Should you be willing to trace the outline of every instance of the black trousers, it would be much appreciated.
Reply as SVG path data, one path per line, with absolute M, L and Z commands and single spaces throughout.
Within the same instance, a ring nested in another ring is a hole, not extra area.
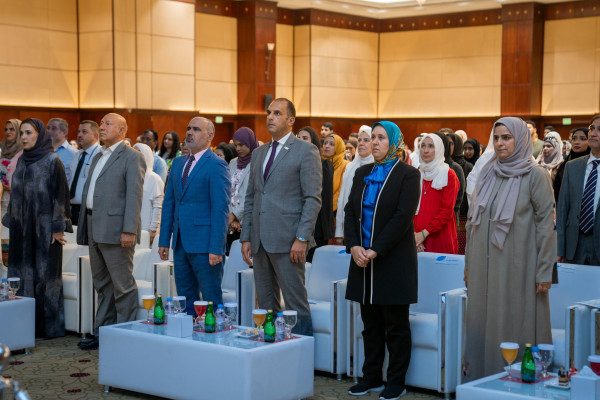
M 361 315 L 364 325 L 363 336 L 365 359 L 363 366 L 363 372 L 364 380 L 375 383 L 380 383 L 383 379 L 382 372 L 384 361 L 386 344 L 389 354 L 389 363 L 387 373 L 387 384 L 404 388 L 406 374 L 409 366 L 411 354 L 411 335 L 409 319 L 409 305 L 383 305 L 361 304 Z

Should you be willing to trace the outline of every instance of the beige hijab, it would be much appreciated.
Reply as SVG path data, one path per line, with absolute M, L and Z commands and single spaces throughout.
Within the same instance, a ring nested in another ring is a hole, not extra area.
M 484 165 L 478 177 L 473 194 L 473 198 L 469 213 L 470 225 L 480 225 L 481 217 L 483 211 L 490 201 L 491 194 L 497 177 L 508 178 L 508 183 L 500 193 L 497 202 L 498 206 L 492 221 L 493 227 L 491 241 L 498 249 L 503 249 L 503 245 L 513 221 L 522 175 L 526 174 L 536 165 L 532 158 L 533 150 L 530 132 L 522 119 L 514 117 L 502 117 L 494 125 L 494 130 L 499 125 L 505 125 L 515 139 L 514 152 L 504 160 L 500 160 L 495 151 L 488 162 Z M 487 146 L 494 146 L 493 139 Z
M 18 119 L 11 119 L 7 121 L 7 124 L 11 124 L 16 130 L 16 137 L 14 141 L 9 143 L 5 136 L 0 145 L 1 157 L 5 159 L 12 159 L 16 153 L 18 153 L 22 148 L 20 141 L 20 129 L 21 121 Z

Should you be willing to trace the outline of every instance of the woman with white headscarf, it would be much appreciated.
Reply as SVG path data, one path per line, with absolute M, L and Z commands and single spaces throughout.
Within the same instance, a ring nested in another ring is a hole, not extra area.
M 519 359 L 523 356 L 524 343 L 552 343 L 548 291 L 551 285 L 553 265 L 557 258 L 557 241 L 554 229 L 554 201 L 549 174 L 532 159 L 533 149 L 530 133 L 524 121 L 514 117 L 503 117 L 494 124 L 492 143 L 494 150 L 489 160 L 482 168 L 475 185 L 467 222 L 467 244 L 465 260 L 465 282 L 468 286 L 469 307 L 467 313 L 466 347 L 463 367 L 468 381 L 501 372 L 505 364 L 498 346 L 502 342 L 514 342 L 522 344 Z
M 460 184 L 456 174 L 445 161 L 445 149 L 441 138 L 435 134 L 425 134 L 421 142 L 420 153 L 421 193 L 420 202 L 414 218 L 415 241 L 419 251 L 457 254 L 458 248 L 455 211 L 454 207 Z
M 146 163 L 146 171 L 143 188 L 143 195 L 141 213 L 141 229 L 149 231 L 150 237 L 150 244 L 152 244 L 160 225 L 161 213 L 164 194 L 164 184 L 160 176 L 153 171 L 154 156 L 150 147 L 145 144 L 137 143 L 133 147 L 142 153 Z
M 418 168 L 420 163 L 420 145 L 421 141 L 425 134 L 426 133 L 422 133 L 415 138 L 414 143 L 414 149 L 410 156 L 411 161 L 411 165 L 416 168 Z
M 373 163 L 374 159 L 372 153 L 372 141 L 371 136 L 372 128 L 366 125 L 362 125 L 359 130 L 358 135 L 358 145 L 356 154 L 352 162 L 347 165 L 342 180 L 342 185 L 337 206 L 336 223 L 335 236 L 336 244 L 341 245 L 344 243 L 344 217 L 345 219 L 344 207 L 346 206 L 353 182 L 355 171 L 360 167 L 367 164 Z
M 552 183 L 554 182 L 559 167 L 564 161 L 562 153 L 562 141 L 554 136 L 548 134 L 544 139 L 542 150 L 538 156 L 537 163 L 546 169 L 550 175 Z

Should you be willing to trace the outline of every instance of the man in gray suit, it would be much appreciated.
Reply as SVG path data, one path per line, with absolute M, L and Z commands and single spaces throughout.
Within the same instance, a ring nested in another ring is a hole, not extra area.
M 593 118 L 589 127 L 588 142 L 591 151 L 589 155 L 578 158 L 567 163 L 565 167 L 557 208 L 558 262 L 566 262 L 576 264 L 596 265 L 600 266 L 600 213 L 598 207 L 600 192 L 599 172 L 600 168 L 600 114 Z
M 294 329 L 297 334 L 312 335 L 312 323 L 305 285 L 305 260 L 309 242 L 315 243 L 312 237 L 321 202 L 322 167 L 318 149 L 312 144 L 297 139 L 292 131 L 295 118 L 295 109 L 292 102 L 281 97 L 270 104 L 267 111 L 267 129 L 273 140 L 256 149 L 252 155 L 251 168 L 246 195 L 241 236 L 243 259 L 251 266 L 253 260 L 255 283 L 259 307 L 280 312 L 280 289 L 287 309 L 296 310 L 298 314 L 298 322 Z
M 126 121 L 121 115 L 110 113 L 103 117 L 99 127 L 100 139 L 104 145 L 99 153 L 93 158 L 88 177 L 83 188 L 80 219 L 77 235 L 77 243 L 81 245 L 89 245 L 89 251 L 93 283 L 98 295 L 98 307 L 94 330 L 95 338 L 89 341 L 79 342 L 79 348 L 90 349 L 98 346 L 99 327 L 107 325 L 135 320 L 138 306 L 138 294 L 137 287 L 133 274 L 133 259 L 136 239 L 138 243 L 141 231 L 141 220 L 140 216 L 143 191 L 143 184 L 146 167 L 142 154 L 122 143 L 127 131 Z

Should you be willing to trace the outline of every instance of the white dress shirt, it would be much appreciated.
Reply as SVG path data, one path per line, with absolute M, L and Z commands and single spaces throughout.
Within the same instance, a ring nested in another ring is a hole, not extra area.
M 102 155 L 98 161 L 90 178 L 90 183 L 86 200 L 86 208 L 89 210 L 93 210 L 93 198 L 95 189 L 96 181 L 103 168 L 108 160 L 112 154 L 116 149 L 123 141 L 122 140 L 107 148 L 103 146 L 101 149 Z
M 278 145 L 276 149 L 274 160 L 275 160 L 287 141 L 292 133 L 294 132 L 290 131 L 289 133 L 277 141 Z M 271 143 L 268 150 L 267 151 L 262 167 L 263 175 L 265 170 L 265 169 L 271 154 L 273 140 L 271 140 Z
M 584 192 L 585 190 L 585 186 L 593 167 L 593 161 L 599 159 L 590 153 L 587 163 L 584 179 Z M 596 189 L 594 199 L 594 210 L 598 210 L 598 204 L 600 197 L 600 162 L 597 167 L 598 171 L 598 178 L 596 182 Z
M 86 156 L 78 178 L 78 181 L 74 195 L 71 199 L 70 203 L 80 205 L 82 202 L 82 194 L 85 183 L 88 176 L 90 166 L 94 156 L 102 149 L 98 143 L 95 143 L 85 150 L 80 150 L 79 149 L 77 157 L 74 157 L 69 167 L 71 179 L 69 182 L 69 187 L 72 188 L 77 166 L 82 156 L 83 151 L 86 151 Z

